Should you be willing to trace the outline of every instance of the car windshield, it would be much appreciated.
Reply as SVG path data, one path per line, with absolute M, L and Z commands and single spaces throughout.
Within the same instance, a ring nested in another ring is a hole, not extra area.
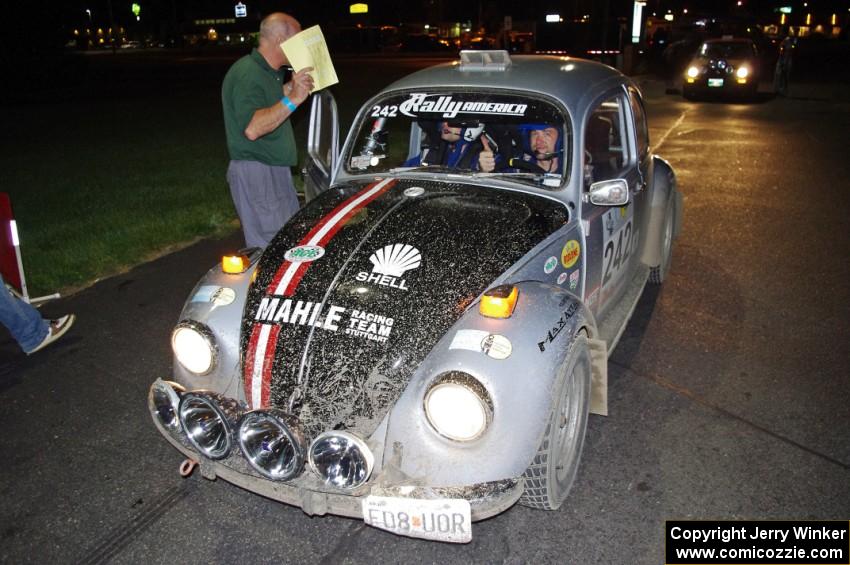
M 721 59 L 740 59 L 752 57 L 754 54 L 752 46 L 749 42 L 724 42 L 722 43 L 704 43 L 701 49 L 701 55 L 708 58 Z
M 378 100 L 369 107 L 355 129 L 355 138 L 345 159 L 345 169 L 352 174 L 448 174 L 474 177 L 497 176 L 549 188 L 561 187 L 568 173 L 571 135 L 568 121 L 560 110 L 550 102 L 529 96 L 465 91 L 423 92 L 418 91 L 392 94 Z

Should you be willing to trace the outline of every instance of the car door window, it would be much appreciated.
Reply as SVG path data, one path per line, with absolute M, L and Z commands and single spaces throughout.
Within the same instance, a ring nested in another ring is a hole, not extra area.
M 585 165 L 585 182 L 588 186 L 593 183 L 618 177 L 625 167 L 628 155 L 626 143 L 623 95 L 616 95 L 601 102 L 591 113 L 586 126 L 584 151 Z

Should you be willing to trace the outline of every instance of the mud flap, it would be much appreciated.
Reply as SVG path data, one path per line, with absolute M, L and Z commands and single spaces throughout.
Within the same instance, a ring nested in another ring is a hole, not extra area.
M 593 414 L 608 416 L 607 391 L 607 349 L 606 342 L 602 340 L 587 339 L 587 341 L 590 352 L 592 371 L 591 395 L 589 412 Z

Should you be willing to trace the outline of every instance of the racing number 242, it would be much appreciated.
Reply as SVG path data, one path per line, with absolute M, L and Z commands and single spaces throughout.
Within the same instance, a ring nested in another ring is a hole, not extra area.
M 604 253 L 605 268 L 603 278 L 603 286 L 607 285 L 613 275 L 618 273 L 626 264 L 631 253 L 631 248 L 633 237 L 631 220 L 629 220 L 623 228 L 618 233 L 616 244 L 614 239 L 609 240 L 606 246 Z

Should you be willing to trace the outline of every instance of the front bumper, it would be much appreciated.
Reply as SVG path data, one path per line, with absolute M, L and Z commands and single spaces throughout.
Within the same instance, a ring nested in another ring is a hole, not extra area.
M 703 75 L 690 82 L 687 76 L 683 82 L 683 91 L 691 93 L 740 93 L 749 92 L 758 88 L 758 79 L 754 76 L 748 77 L 745 82 L 739 82 L 737 78 L 733 75 L 715 76 L 707 76 Z M 718 80 L 722 80 L 722 85 L 716 86 Z
M 416 499 L 464 499 L 470 502 L 472 521 L 480 521 L 505 511 L 518 501 L 523 492 L 523 482 L 518 478 L 454 487 L 432 487 L 410 484 L 398 479 L 393 480 L 393 468 L 385 467 L 372 475 L 367 483 L 349 492 L 330 489 L 308 469 L 292 480 L 283 482 L 273 481 L 262 476 L 249 465 L 237 446 L 223 459 L 215 461 L 203 456 L 192 447 L 181 428 L 175 431 L 167 429 L 152 412 L 152 420 L 159 431 L 172 445 L 186 457 L 198 462 L 202 476 L 211 480 L 219 477 L 233 484 L 265 497 L 299 507 L 309 515 L 319 515 L 332 514 L 363 519 L 362 502 L 369 495 Z

